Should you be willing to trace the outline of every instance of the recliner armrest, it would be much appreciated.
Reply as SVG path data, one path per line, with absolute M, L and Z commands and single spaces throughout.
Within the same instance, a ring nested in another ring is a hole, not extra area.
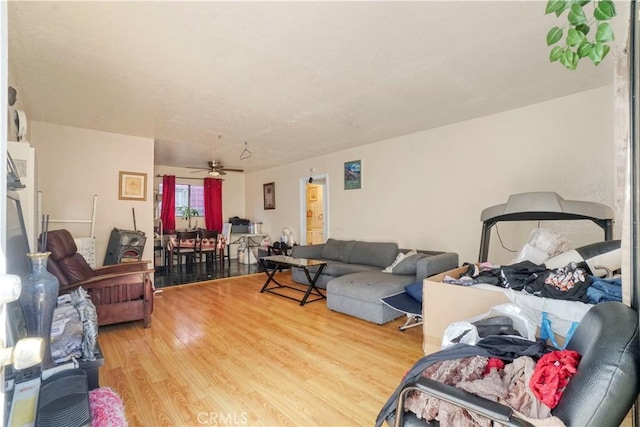
M 148 269 L 146 270 L 108 274 L 92 277 L 83 281 L 76 282 L 60 289 L 60 293 L 67 293 L 81 286 L 88 291 L 92 289 L 103 287 L 111 287 L 126 284 L 132 284 L 150 282 L 149 275 L 153 273 L 154 269 Z
M 149 264 L 152 262 L 144 260 L 142 261 L 127 262 L 116 264 L 108 265 L 100 267 L 93 269 L 94 275 L 99 276 L 103 275 L 123 272 L 127 272 L 144 271 L 149 269 Z
M 404 402 L 409 391 L 416 390 L 470 411 L 484 416 L 503 425 L 515 427 L 532 427 L 532 425 L 526 421 L 513 416 L 513 411 L 510 407 L 497 403 L 460 389 L 428 378 L 421 377 L 416 381 L 408 384 L 403 388 L 399 394 L 395 420 L 395 427 L 403 426 L 404 412 Z

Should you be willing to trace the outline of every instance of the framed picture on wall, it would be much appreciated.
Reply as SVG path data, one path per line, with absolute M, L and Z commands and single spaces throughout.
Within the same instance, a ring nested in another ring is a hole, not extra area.
M 361 189 L 361 160 L 354 161 L 344 162 L 344 190 L 357 189 Z
M 119 171 L 119 200 L 129 200 L 146 201 L 147 173 L 142 173 Z
M 275 209 L 275 182 L 268 183 L 264 184 L 263 185 L 264 210 L 268 210 L 271 209 Z

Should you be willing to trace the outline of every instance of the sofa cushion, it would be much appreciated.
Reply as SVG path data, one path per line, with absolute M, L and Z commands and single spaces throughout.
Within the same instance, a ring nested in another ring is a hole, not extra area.
M 415 277 L 407 276 L 383 274 L 380 270 L 372 270 L 363 272 L 336 277 L 328 282 L 327 287 L 327 298 L 330 294 L 334 297 L 339 295 L 345 297 L 382 304 L 379 300 L 384 297 L 403 291 L 405 285 L 415 282 Z
M 384 268 L 383 272 L 388 273 L 392 273 L 394 268 L 399 264 L 401 263 L 401 261 L 408 257 L 416 254 L 418 252 L 415 250 L 411 250 L 407 252 L 399 252 L 396 257 L 394 261 L 388 266 Z
M 348 262 L 355 264 L 360 264 L 376 266 L 382 268 L 384 268 L 392 263 L 398 252 L 398 247 L 396 243 L 390 242 L 368 242 L 356 241 L 351 252 L 350 257 Z
M 70 281 L 70 283 L 74 283 L 86 280 L 94 276 L 94 272 L 80 253 L 76 253 L 71 256 L 58 261 L 59 265 L 65 273 L 65 275 Z
M 326 243 L 323 250 L 322 257 L 323 259 L 339 261 L 348 263 L 350 258 L 350 254 L 356 241 L 338 240 L 333 239 L 329 238 Z
M 393 272 L 393 268 L 401 262 L 407 255 L 403 252 L 399 252 L 393 262 L 382 270 L 385 273 L 391 273 Z
M 337 277 L 360 272 L 373 270 L 378 271 L 375 267 L 368 265 L 331 262 L 326 265 L 323 271 L 323 274 L 327 274 L 331 276 Z
M 392 269 L 392 273 L 402 275 L 408 274 L 415 275 L 416 273 L 418 260 L 427 256 L 427 254 L 417 253 L 405 257 L 396 265 Z

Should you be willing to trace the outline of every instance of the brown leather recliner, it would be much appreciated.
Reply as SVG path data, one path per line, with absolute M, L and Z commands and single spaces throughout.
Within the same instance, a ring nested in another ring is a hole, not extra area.
M 47 265 L 48 271 L 57 277 L 60 283 L 60 294 L 65 294 L 81 286 L 88 292 L 96 309 L 99 326 L 138 320 L 142 319 L 145 328 L 150 327 L 150 318 L 153 308 L 153 290 L 150 276 L 155 270 L 148 268 L 148 261 L 129 262 L 92 269 L 81 254 L 77 253 L 77 247 L 73 238 L 67 229 L 48 231 L 46 241 L 46 251 L 51 252 Z

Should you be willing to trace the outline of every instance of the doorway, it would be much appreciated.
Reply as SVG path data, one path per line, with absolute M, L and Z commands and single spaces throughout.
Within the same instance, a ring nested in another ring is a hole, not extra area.
M 328 209 L 328 174 L 320 174 L 306 177 L 300 179 L 300 204 L 301 208 L 300 217 L 300 244 L 315 244 L 324 243 L 328 237 L 328 226 L 329 222 Z

